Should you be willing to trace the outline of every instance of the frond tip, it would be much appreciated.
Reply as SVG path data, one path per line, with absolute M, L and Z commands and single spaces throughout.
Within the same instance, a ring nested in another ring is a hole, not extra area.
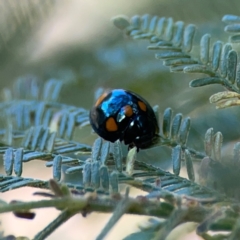
M 210 103 L 215 103 L 217 109 L 221 109 L 230 107 L 235 106 L 239 106 L 240 104 L 240 94 L 236 93 L 237 92 L 226 91 L 224 92 L 219 92 L 213 95 L 209 98 Z
M 126 29 L 129 25 L 130 27 L 130 24 L 129 19 L 125 16 L 116 16 L 118 17 L 114 17 L 112 20 L 115 26 L 122 30 Z

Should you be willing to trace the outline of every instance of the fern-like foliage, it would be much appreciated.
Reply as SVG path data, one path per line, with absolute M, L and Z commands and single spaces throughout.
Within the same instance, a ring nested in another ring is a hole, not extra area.
M 228 24 L 225 28 L 224 30 L 229 33 L 234 35 L 229 37 L 230 42 L 235 43 L 239 43 L 240 23 L 240 18 L 239 16 L 231 15 L 225 15 L 222 19 L 222 21 Z
M 120 142 L 111 143 L 97 137 L 92 147 L 74 140 L 74 128 L 89 125 L 88 116 L 89 111 L 81 108 L 59 103 L 59 98 L 62 86 L 68 82 L 52 79 L 43 84 L 33 77 L 18 79 L 12 90 L 4 89 L 4 101 L 0 104 L 1 120 L 0 141 L 2 145 L 0 149 L 3 159 L 5 174 L 0 174 L 0 191 L 4 192 L 26 186 L 42 189 L 47 189 L 52 192 L 38 191 L 34 194 L 49 198 L 40 201 L 22 202 L 14 201 L 9 203 L 1 202 L 0 213 L 13 212 L 17 217 L 31 219 L 36 216 L 32 209 L 54 207 L 60 211 L 59 216 L 49 224 L 36 235 L 34 239 L 45 239 L 56 229 L 73 216 L 80 213 L 86 218 L 90 212 L 112 212 L 112 216 L 96 238 L 102 240 L 125 213 L 150 216 L 148 227 L 143 227 L 136 233 L 130 235 L 125 239 L 160 239 L 164 240 L 175 227 L 183 223 L 193 221 L 197 223 L 196 233 L 206 239 L 226 239 L 222 231 L 228 231 L 228 239 L 238 239 L 239 233 L 239 189 L 237 185 L 240 159 L 240 143 L 234 144 L 232 164 L 222 158 L 221 153 L 223 137 L 221 132 L 214 133 L 213 127 L 207 130 L 204 139 L 204 152 L 199 152 L 191 148 L 188 138 L 192 120 L 188 117 L 184 118 L 181 113 L 173 115 L 172 108 L 167 108 L 164 112 L 162 118 L 159 122 L 160 128 L 159 139 L 153 143 L 153 147 L 167 146 L 171 148 L 172 171 L 169 172 L 154 165 L 139 161 L 136 148 L 131 149 L 125 156 Z M 220 41 L 210 44 L 211 37 L 206 33 L 200 40 L 200 55 L 194 58 L 193 41 L 196 29 L 194 25 L 190 24 L 185 27 L 183 21 L 174 22 L 172 18 L 162 18 L 145 15 L 141 17 L 135 15 L 130 21 L 125 17 L 116 17 L 113 22 L 129 36 L 135 39 L 149 39 L 152 44 L 148 49 L 160 51 L 155 57 L 164 60 L 164 64 L 174 72 L 197 73 L 207 74 L 207 77 L 193 80 L 189 85 L 194 87 L 217 83 L 231 90 L 230 94 L 212 96 L 212 102 L 225 99 L 229 96 L 236 97 L 240 94 L 237 67 L 237 54 L 229 43 L 224 44 Z M 52 168 L 52 179 L 47 181 L 22 177 L 24 170 L 24 163 L 35 160 L 43 160 L 47 166 Z M 129 187 L 123 193 L 119 189 L 120 182 L 147 192 L 136 198 L 131 197 Z M 78 183 L 65 182 L 62 173 L 69 174 L 78 172 L 81 177 Z M 181 177 L 180 172 L 184 165 L 187 171 L 188 179 Z M 227 179 L 233 179 L 228 185 L 222 178 L 222 172 Z M 217 237 L 209 235 L 209 230 L 217 232 Z M 161 156 L 156 156 L 156 162 L 160 160 Z M 154 107 L 158 119 L 157 107 Z M 234 18 L 227 16 L 228 21 Z M 229 184 L 234 188 L 228 189 Z M 198 166 L 200 171 L 195 171 Z
M 69 118 L 57 124 L 54 117 L 45 120 L 49 109 L 56 114 L 64 110 L 66 112 L 76 108 L 55 102 L 63 83 L 55 80 L 47 81 L 43 90 L 43 99 L 40 98 L 40 88 L 35 79 L 22 79 L 17 81 L 13 91 L 5 90 L 5 95 L 12 96 L 5 102 L 10 108 L 15 106 L 15 99 L 19 98 L 18 106 L 22 112 L 25 107 L 29 110 L 29 124 L 36 125 L 27 130 L 27 124 L 19 124 L 19 122 L 24 121 L 23 116 L 4 107 L 1 110 L 10 117 L 11 129 L 3 130 L 2 135 L 3 143 L 15 143 L 16 147 L 10 146 L 3 146 L 0 150 L 4 157 L 4 168 L 7 175 L 0 175 L 0 191 L 4 192 L 26 186 L 44 189 L 51 189 L 53 194 L 42 192 L 35 192 L 39 195 L 55 198 L 65 205 L 65 196 L 72 196 L 70 201 L 76 201 L 75 196 L 82 196 L 85 200 L 85 195 L 90 192 L 96 192 L 98 196 L 108 196 L 110 202 L 114 201 L 111 197 L 117 195 L 122 199 L 117 204 L 111 219 L 99 235 L 99 239 L 105 236 L 123 214 L 129 211 L 132 201 L 136 203 L 134 199 L 130 199 L 128 195 L 120 197 L 119 192 L 119 183 L 124 183 L 148 192 L 143 201 L 151 201 L 151 199 L 163 199 L 167 202 L 160 206 L 162 213 L 158 216 L 165 217 L 170 216 L 166 223 L 179 211 L 175 206 L 175 202 L 185 198 L 189 201 L 196 201 L 202 205 L 226 201 L 235 201 L 226 196 L 222 190 L 217 191 L 194 183 L 196 173 L 193 166 L 194 160 L 201 161 L 201 171 L 200 176 L 204 185 L 208 182 L 206 173 L 211 172 L 211 165 L 216 162 L 220 167 L 224 168 L 220 161 L 220 156 L 222 137 L 220 132 L 214 135 L 211 129 L 207 131 L 205 138 L 205 153 L 198 152 L 188 147 L 187 141 L 191 123 L 189 116 L 185 120 L 179 112 L 174 117 L 171 108 L 167 108 L 163 114 L 163 118 L 160 122 L 161 129 L 159 141 L 155 143 L 156 147 L 166 145 L 172 149 L 173 174 L 160 168 L 138 161 L 135 148 L 128 152 L 127 156 L 123 155 L 121 142 L 110 143 L 97 138 L 92 147 L 84 144 L 72 141 L 65 135 L 66 139 L 60 138 L 61 130 L 69 125 Z M 45 161 L 47 167 L 52 167 L 52 177 L 56 180 L 46 181 L 21 177 L 24 171 L 23 164 L 36 159 Z M 59 216 L 43 230 L 36 235 L 35 239 L 41 239 L 47 236 L 64 222 L 77 213 L 82 210 L 82 214 L 87 214 L 82 208 L 64 209 Z M 34 218 L 33 213 L 27 211 L 35 207 L 45 207 L 49 204 L 58 208 L 55 201 L 46 200 L 43 205 L 36 203 L 7 205 L 0 211 L 14 211 L 16 216 L 26 218 Z M 64 174 L 70 174 L 76 172 L 83 172 L 82 180 L 79 184 L 66 183 L 62 188 L 55 181 L 62 181 L 62 169 L 66 169 Z M 189 180 L 179 176 L 182 161 L 186 163 Z M 27 82 L 30 86 L 30 92 L 26 92 L 22 95 L 22 86 L 26 86 Z M 164 231 L 159 222 L 154 230 L 155 234 L 157 229 Z M 80 108 L 77 112 L 81 115 L 89 112 Z M 57 127 L 58 132 L 52 132 L 52 123 Z M 165 230 L 164 237 L 172 229 L 173 225 Z M 72 127 L 78 125 L 75 117 L 75 121 L 70 121 Z M 178 217 L 183 221 L 181 213 Z M 157 116 L 157 107 L 154 107 Z M 43 126 L 43 121 L 48 124 Z M 11 176 L 14 171 L 16 176 Z M 225 231 L 225 226 L 220 229 Z M 205 159 L 209 159 L 207 165 Z M 68 168 L 62 168 L 66 164 Z M 45 106 L 49 107 L 46 111 Z M 232 198 L 236 197 L 233 193 Z
M 199 87 L 211 84 L 220 84 L 230 91 L 239 94 L 240 82 L 239 71 L 237 70 L 238 60 L 238 54 L 233 48 L 232 44 L 218 41 L 211 43 L 211 35 L 207 33 L 201 37 L 199 46 L 200 50 L 199 54 L 195 57 L 195 51 L 192 51 L 193 47 L 193 42 L 196 30 L 195 25 L 191 24 L 185 26 L 184 22 L 180 21 L 174 22 L 172 18 L 161 17 L 146 15 L 140 16 L 134 16 L 130 19 L 124 16 L 118 16 L 113 19 L 113 22 L 115 26 L 124 31 L 126 35 L 136 40 L 139 39 L 148 39 L 153 44 L 148 47 L 149 50 L 159 51 L 155 55 L 157 59 L 163 60 L 163 64 L 169 67 L 171 72 L 200 73 L 208 75 L 207 77 L 199 78 L 191 81 L 189 85 L 192 87 Z M 239 17 L 235 16 L 227 15 L 223 18 L 224 22 L 233 23 L 239 21 Z M 226 26 L 225 31 L 230 32 L 237 32 L 239 27 L 238 24 L 234 24 Z M 231 105 L 228 100 L 228 104 L 225 104 L 224 107 L 235 106 L 234 101 Z M 231 37 L 234 39 L 238 37 L 237 35 Z
M 52 131 L 57 131 L 59 137 L 65 137 L 70 140 L 72 138 L 75 126 L 84 126 L 89 123 L 88 116 L 88 111 L 84 109 L 65 105 L 67 104 L 61 104 L 57 102 L 60 92 L 64 82 L 55 79 L 51 79 L 44 84 L 39 83 L 36 78 L 29 77 L 31 78 L 21 78 L 16 81 L 12 90 L 6 89 L 4 91 L 5 101 L 1 104 L 0 108 L 3 112 L 4 120 L 7 124 L 9 131 L 12 129 L 17 130 L 26 130 L 34 126 L 52 127 Z M 27 138 L 32 134 L 36 137 L 44 133 L 39 129 L 35 130 L 39 132 L 30 132 L 34 130 L 29 130 Z M 6 136 L 7 143 L 10 144 L 12 140 L 11 137 L 11 132 L 10 137 Z

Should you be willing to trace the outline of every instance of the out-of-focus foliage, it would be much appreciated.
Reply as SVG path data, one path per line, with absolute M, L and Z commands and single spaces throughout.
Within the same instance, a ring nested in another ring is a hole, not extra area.
M 0 152 L 3 156 L 2 173 L 0 177 L 0 192 L 6 192 L 27 186 L 44 189 L 52 191 L 36 191 L 35 195 L 51 198 L 47 200 L 20 202 L 17 195 L 9 204 L 3 200 L 0 204 L 0 213 L 13 212 L 15 217 L 31 220 L 38 216 L 32 209 L 51 207 L 60 211 L 59 215 L 36 234 L 34 239 L 44 239 L 75 215 L 79 213 L 88 218 L 91 212 L 112 213 L 109 220 L 98 234 L 97 239 L 104 239 L 124 214 L 145 215 L 150 217 L 148 224 L 139 226 L 139 231 L 126 236 L 125 239 L 169 239 L 178 226 L 180 232 L 186 231 L 183 223 L 195 222 L 194 231 L 204 239 L 239 239 L 239 150 L 238 107 L 218 111 L 208 103 L 208 97 L 219 109 L 239 105 L 239 71 L 238 67 L 239 15 L 239 1 L 226 2 L 199 0 L 183 3 L 176 0 L 155 2 L 141 1 L 124 1 L 112 4 L 106 0 L 99 3 L 95 1 L 35 1 L 27 0 L 21 1 L 7 0 L 1 2 L 0 46 L 1 82 L 3 100 L 0 104 Z M 129 151 L 119 142 L 110 143 L 98 138 L 92 143 L 95 138 L 88 125 L 88 111 L 93 101 L 93 96 L 98 87 L 109 88 L 127 88 L 145 96 L 152 105 L 159 104 L 153 108 L 159 116 L 160 136 L 154 148 L 136 152 L 136 148 Z M 40 178 L 25 176 L 25 169 L 36 160 L 44 161 L 52 170 L 52 174 Z M 121 12 L 127 15 L 140 14 L 130 19 L 122 16 L 115 18 L 114 24 L 124 32 L 127 39 L 123 42 L 122 35 L 112 27 L 109 19 Z M 121 191 L 123 184 L 142 190 L 138 197 L 132 196 L 132 190 Z M 155 60 L 153 54 L 147 49 L 149 39 L 151 43 L 148 49 L 157 51 L 156 57 L 164 60 L 164 64 Z M 20 239 L 13 236 L 6 236 L 2 239 Z M 28 75 L 17 79 L 14 84 L 13 80 L 20 75 Z M 190 86 L 199 89 L 189 89 L 187 84 L 191 81 Z M 231 34 L 229 38 L 223 30 Z M 191 76 L 179 72 L 192 73 Z M 221 90 L 223 85 L 228 91 Z M 224 24 L 220 23 L 222 15 Z M 222 232 L 226 231 L 227 238 Z M 213 236 L 211 232 L 218 233 Z

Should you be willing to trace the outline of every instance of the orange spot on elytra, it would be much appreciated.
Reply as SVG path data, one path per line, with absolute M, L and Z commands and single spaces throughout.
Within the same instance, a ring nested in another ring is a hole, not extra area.
M 108 92 L 104 92 L 98 99 L 95 104 L 96 107 L 100 105 L 104 99 L 108 94 Z
M 131 106 L 130 105 L 126 105 L 124 108 L 125 115 L 128 117 L 131 117 L 133 114 L 133 110 Z
M 106 122 L 106 127 L 107 131 L 111 132 L 119 130 L 118 129 L 118 127 L 114 119 L 115 118 L 110 117 Z
M 146 111 L 147 109 L 147 108 L 146 104 L 141 101 L 138 101 L 138 105 L 142 111 Z

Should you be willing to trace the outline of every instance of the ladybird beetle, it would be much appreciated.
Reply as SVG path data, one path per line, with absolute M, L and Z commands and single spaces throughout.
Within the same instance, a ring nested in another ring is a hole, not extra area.
M 140 96 L 135 93 L 121 89 L 116 89 L 103 93 L 98 99 L 93 107 L 90 112 L 90 122 L 94 131 L 101 137 L 107 141 L 114 142 L 119 139 L 120 141 L 124 141 L 124 143 L 130 147 L 136 146 L 137 149 L 149 147 L 154 140 L 158 137 L 159 129 L 156 117 L 154 112 L 152 108 L 147 101 Z

